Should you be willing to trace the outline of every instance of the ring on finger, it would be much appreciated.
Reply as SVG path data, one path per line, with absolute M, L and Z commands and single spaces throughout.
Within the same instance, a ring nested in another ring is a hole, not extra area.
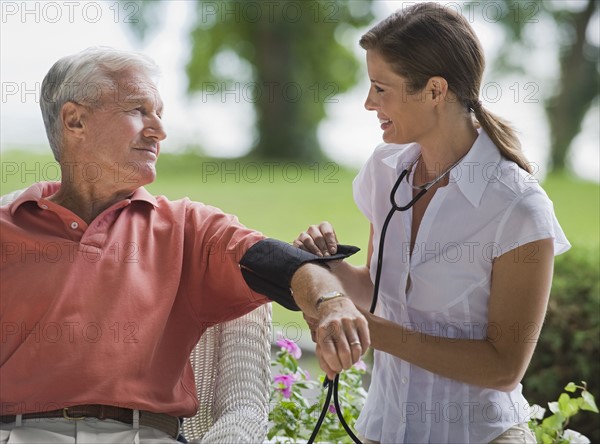
M 354 341 L 353 341 L 349 343 L 350 346 L 357 345 L 361 345 L 361 342 L 358 340 Z

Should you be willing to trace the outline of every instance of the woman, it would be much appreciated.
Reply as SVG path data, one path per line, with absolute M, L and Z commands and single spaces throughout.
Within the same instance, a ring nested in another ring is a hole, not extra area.
M 432 3 L 414 5 L 392 15 L 365 34 L 359 42 L 365 50 L 371 86 L 364 106 L 378 115 L 385 143 L 377 147 L 354 181 L 354 197 L 359 208 L 371 222 L 367 267 L 339 263 L 336 270 L 345 282 L 345 293 L 367 313 L 379 264 L 382 269 L 376 314 L 367 314 L 375 359 L 368 399 L 355 427 L 368 442 L 397 443 L 427 443 L 536 442 L 526 424 L 530 414 L 519 385 L 534 351 L 547 306 L 553 270 L 553 257 L 570 247 L 554 215 L 551 201 L 530 175 L 531 170 L 509 125 L 484 108 L 478 99 L 485 62 L 481 45 L 467 21 L 455 12 Z M 337 241 L 333 228 L 326 222 L 305 231 L 295 241 L 296 246 L 324 255 L 335 252 Z M 347 366 L 345 362 L 321 359 L 321 365 L 330 377 Z M 379 251 L 385 220 L 390 217 L 383 253 Z M 398 211 L 391 211 L 390 192 L 402 175 L 393 199 Z

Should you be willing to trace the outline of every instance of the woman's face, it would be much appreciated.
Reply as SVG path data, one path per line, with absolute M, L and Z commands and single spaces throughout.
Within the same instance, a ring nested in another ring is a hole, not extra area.
M 369 77 L 371 81 L 371 86 L 365 104 L 367 110 L 376 111 L 383 134 L 383 140 L 388 143 L 405 144 L 415 142 L 421 143 L 425 135 L 431 134 L 434 127 L 435 118 L 431 105 L 432 93 L 427 91 L 427 87 L 418 92 L 410 91 L 405 78 L 395 73 L 389 63 L 377 52 L 373 50 L 367 50 L 367 64 Z

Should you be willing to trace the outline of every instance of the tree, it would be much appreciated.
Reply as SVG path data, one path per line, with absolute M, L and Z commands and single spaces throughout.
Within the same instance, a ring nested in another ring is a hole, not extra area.
M 192 48 L 186 69 L 189 81 L 188 92 L 207 91 L 220 94 L 223 99 L 227 94 L 252 103 L 256 113 L 257 140 L 251 152 L 260 157 L 294 159 L 306 161 L 318 160 L 322 156 L 317 137 L 317 126 L 326 115 L 326 104 L 354 85 L 358 79 L 360 65 L 352 51 L 353 30 L 372 22 L 371 0 L 345 2 L 341 0 L 329 1 L 243 1 L 231 0 L 215 1 L 195 0 L 196 20 L 191 32 Z M 160 21 L 161 2 L 150 1 L 141 3 L 140 14 L 141 20 L 133 27 L 142 38 L 147 28 L 156 26 Z M 233 62 L 248 66 L 246 77 L 229 69 Z
M 519 69 L 511 59 L 511 52 L 515 51 L 515 46 L 520 46 L 527 51 L 534 45 L 534 40 L 548 38 L 537 33 L 528 32 L 536 24 L 546 20 L 552 20 L 559 33 L 561 43 L 559 50 L 560 75 L 555 92 L 547 97 L 544 104 L 550 128 L 551 144 L 551 169 L 557 171 L 564 170 L 571 143 L 579 132 L 586 113 L 599 96 L 599 47 L 588 38 L 587 30 L 592 26 L 598 27 L 598 11 L 600 2 L 594 0 L 542 1 L 503 0 L 504 13 L 499 21 L 511 43 L 502 47 L 496 66 L 502 71 Z

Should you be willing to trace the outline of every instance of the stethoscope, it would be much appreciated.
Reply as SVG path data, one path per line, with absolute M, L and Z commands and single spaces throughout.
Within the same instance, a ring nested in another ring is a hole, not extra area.
M 420 154 L 409 166 L 402 171 L 392 188 L 390 194 L 390 198 L 391 208 L 386 217 L 382 227 L 378 251 L 377 264 L 372 301 L 369 311 L 373 314 L 377 305 L 381 275 L 383 263 L 384 244 L 388 226 L 393 216 L 397 212 L 403 212 L 408 210 L 414 206 L 418 200 L 422 198 L 427 191 L 446 176 L 462 159 L 462 157 L 453 164 L 443 173 L 433 180 L 422 185 L 416 186 L 409 183 L 410 187 L 420 191 L 405 205 L 399 205 L 396 201 L 397 190 L 404 179 L 412 170 L 421 157 Z M 343 417 L 339 402 L 338 394 L 339 374 L 332 381 L 325 377 L 323 387 L 328 387 L 326 398 L 320 416 L 307 444 L 313 444 L 328 410 L 333 395 L 335 409 L 340 422 L 348 435 L 356 444 L 363 444 L 361 442 L 348 425 Z

